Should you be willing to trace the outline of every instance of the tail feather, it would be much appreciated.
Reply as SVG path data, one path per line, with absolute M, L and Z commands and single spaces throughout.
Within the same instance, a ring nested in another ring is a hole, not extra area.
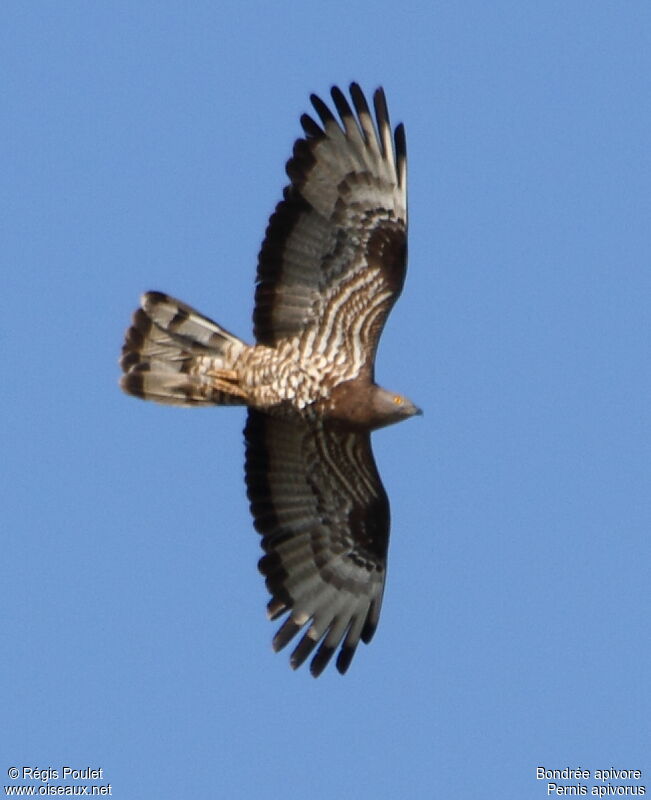
M 150 372 L 141 368 L 137 368 L 122 376 L 120 383 L 121 387 L 127 394 L 168 405 L 179 405 L 183 406 L 198 405 L 233 404 L 238 403 L 235 399 L 213 389 L 206 380 L 198 376 L 191 376 L 178 374 L 171 372 Z
M 243 350 L 246 346 L 242 341 L 216 323 L 186 304 L 160 292 L 147 292 L 141 298 L 141 308 L 157 327 L 179 344 L 183 345 L 197 355 L 203 354 L 220 355 L 227 344 Z
M 134 313 L 131 326 L 126 333 L 120 364 L 124 373 L 121 382 L 122 389 L 129 394 L 162 403 L 178 405 L 242 404 L 242 392 L 234 385 L 232 393 L 224 390 L 224 381 L 219 382 L 219 390 L 209 372 L 217 370 L 234 370 L 238 356 L 247 348 L 246 344 L 213 321 L 205 317 L 187 305 L 159 292 L 148 292 L 141 299 L 141 307 Z

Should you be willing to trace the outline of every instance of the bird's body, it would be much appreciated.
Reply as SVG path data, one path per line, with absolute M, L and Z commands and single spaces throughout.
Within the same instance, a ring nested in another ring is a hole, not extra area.
M 359 86 L 351 84 L 354 113 L 339 89 L 331 90 L 341 125 L 319 98 L 311 97 L 323 127 L 306 115 L 301 120 L 307 136 L 297 141 L 286 171 L 292 180 L 270 221 L 259 258 L 254 317 L 255 345 L 249 345 L 185 304 L 159 292 L 145 293 L 126 336 L 121 364 L 124 371 L 122 386 L 127 393 L 164 403 L 182 405 L 246 405 L 250 411 L 245 431 L 247 484 L 252 513 L 266 553 L 259 565 L 272 595 L 268 614 L 273 619 L 290 612 L 273 643 L 278 650 L 309 622 L 309 628 L 291 657 L 296 667 L 321 643 L 312 663 L 312 673 L 318 676 L 339 644 L 338 670 L 345 672 L 360 638 L 369 642 L 377 623 L 384 584 L 390 508 L 369 447 L 371 431 L 419 412 L 408 399 L 378 387 L 374 380 L 375 352 L 384 321 L 401 290 L 406 266 L 406 161 L 403 126 L 398 126 L 393 143 L 383 91 L 374 94 L 377 130 Z

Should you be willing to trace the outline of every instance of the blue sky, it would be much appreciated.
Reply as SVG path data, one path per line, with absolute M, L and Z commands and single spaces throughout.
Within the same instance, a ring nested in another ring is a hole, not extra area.
M 100 768 L 117 798 L 231 797 L 334 798 L 535 798 L 548 796 L 535 768 L 640 768 L 651 792 L 649 649 L 650 428 L 649 315 L 651 280 L 651 5 L 647 2 L 476 1 L 291 3 L 5 2 L 0 13 L 0 62 L 3 77 L 2 350 L 5 360 L 1 412 L 3 570 L 0 749 L 3 786 L 10 766 Z M 393 121 L 406 124 L 410 172 L 410 267 L 404 292 L 387 326 L 378 356 L 377 379 L 423 406 L 426 416 L 375 434 L 373 447 L 393 507 L 389 571 L 380 627 L 343 679 L 331 668 L 317 681 L 271 652 L 265 588 L 256 569 L 260 546 L 249 517 L 242 475 L 242 409 L 164 409 L 120 394 L 117 361 L 123 334 L 141 291 L 154 288 L 177 295 L 241 336 L 250 337 L 255 258 L 268 219 L 285 183 L 284 166 L 311 93 L 353 81 L 385 88 Z

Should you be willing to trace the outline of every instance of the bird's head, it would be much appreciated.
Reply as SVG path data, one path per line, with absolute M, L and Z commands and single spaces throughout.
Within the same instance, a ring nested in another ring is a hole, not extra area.
M 411 400 L 400 394 L 377 387 L 373 400 L 374 411 L 379 423 L 375 427 L 383 427 L 403 420 L 415 415 L 422 415 L 422 410 L 414 404 Z

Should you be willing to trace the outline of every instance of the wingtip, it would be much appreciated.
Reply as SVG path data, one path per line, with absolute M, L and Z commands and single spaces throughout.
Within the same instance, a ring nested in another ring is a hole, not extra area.
M 339 653 L 335 665 L 338 672 L 342 675 L 346 673 L 352 661 L 357 646 L 347 647 L 344 644 Z
M 378 86 L 374 91 L 373 95 L 373 99 L 376 104 L 381 103 L 386 108 L 387 106 L 385 92 L 383 86 Z
M 168 301 L 170 299 L 168 294 L 155 290 L 150 290 L 143 293 L 140 298 L 141 307 L 145 310 L 150 305 L 154 303 L 160 303 Z
M 406 139 L 405 128 L 404 123 L 401 122 L 396 125 L 395 131 L 395 136 L 397 148 L 396 149 L 400 152 L 406 152 Z
M 313 677 L 316 678 L 320 676 L 330 661 L 335 649 L 334 647 L 327 645 L 324 641 L 319 648 L 310 665 L 310 672 Z
M 332 122 L 336 122 L 331 110 L 325 102 L 316 94 L 312 93 L 310 96 L 310 101 L 321 120 L 324 126 L 325 126 Z

